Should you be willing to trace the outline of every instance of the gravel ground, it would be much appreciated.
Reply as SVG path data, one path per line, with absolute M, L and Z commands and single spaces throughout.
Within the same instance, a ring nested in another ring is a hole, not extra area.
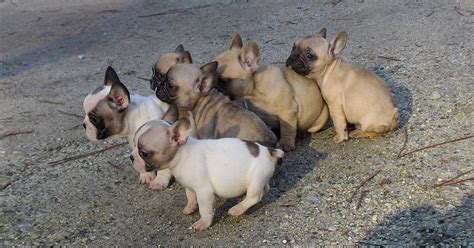
M 3 245 L 88 245 L 92 246 L 223 245 L 332 245 L 377 244 L 381 245 L 430 244 L 474 245 L 474 189 L 472 180 L 448 186 L 433 188 L 435 184 L 474 168 L 472 138 L 424 150 L 398 158 L 397 154 L 439 142 L 472 135 L 473 125 L 473 92 L 474 4 L 473 0 L 331 1 L 159 1 L 99 1 L 37 0 L 0 0 L 0 132 L 32 131 L 0 138 L 0 240 Z M 272 180 L 270 193 L 247 214 L 239 218 L 229 217 L 225 212 L 239 199 L 217 200 L 214 226 L 204 232 L 196 232 L 188 228 L 199 215 L 183 216 L 180 210 L 185 204 L 185 190 L 176 183 L 164 191 L 153 191 L 137 183 L 138 176 L 128 161 L 129 149 L 125 146 L 90 157 L 52 166 L 49 162 L 112 145 L 123 141 L 88 142 L 81 126 L 82 99 L 102 81 L 106 66 L 112 65 L 131 91 L 149 94 L 148 84 L 136 78 L 150 75 L 150 65 L 158 55 L 173 50 L 180 42 L 191 51 L 195 63 L 203 64 L 228 47 L 231 31 L 238 31 L 244 39 L 254 38 L 261 44 L 264 63 L 282 64 L 287 57 L 296 38 L 316 32 L 327 26 L 330 38 L 343 29 L 349 33 L 348 47 L 343 53 L 348 60 L 372 69 L 387 81 L 402 115 L 398 130 L 373 140 L 350 140 L 341 144 L 333 144 L 334 129 L 330 128 L 299 141 L 295 152 L 288 153 Z M 472 171 L 461 178 L 472 178 Z

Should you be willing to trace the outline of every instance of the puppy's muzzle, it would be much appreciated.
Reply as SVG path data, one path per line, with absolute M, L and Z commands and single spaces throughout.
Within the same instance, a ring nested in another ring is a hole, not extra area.
M 286 61 L 286 67 L 290 67 L 296 72 L 299 74 L 303 75 L 307 75 L 310 73 L 310 69 L 309 68 L 305 63 L 301 57 L 297 55 L 290 55 Z
M 167 77 L 166 77 L 160 82 L 162 83 L 157 84 L 156 88 L 154 90 L 156 95 L 160 100 L 169 104 L 172 104 L 174 100 L 177 97 L 171 92 L 171 88 L 172 88 L 169 81 Z

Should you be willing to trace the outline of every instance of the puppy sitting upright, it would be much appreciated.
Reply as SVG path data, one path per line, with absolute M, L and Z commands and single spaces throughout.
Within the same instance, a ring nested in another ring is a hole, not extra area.
M 237 99 L 248 100 L 263 112 L 265 112 L 276 117 L 277 121 L 266 121 L 272 118 L 263 118 L 265 122 L 273 128 L 280 130 L 280 145 L 283 150 L 287 151 L 295 149 L 295 139 L 297 134 L 297 130 L 313 133 L 318 131 L 325 126 L 329 116 L 328 109 L 322 98 L 321 93 L 317 85 L 312 80 L 298 74 L 286 67 L 280 68 L 276 66 L 260 66 L 260 49 L 257 43 L 252 40 L 248 42 L 243 46 L 240 36 L 234 32 L 230 48 L 216 57 L 215 59 L 219 64 L 218 71 L 221 77 L 221 86 L 229 92 Z
M 300 74 L 316 80 L 329 107 L 330 114 L 334 124 L 336 133 L 334 141 L 338 143 L 348 139 L 347 122 L 356 125 L 356 129 L 348 135 L 352 138 L 372 138 L 396 128 L 399 117 L 398 109 L 394 107 L 391 95 L 381 79 L 373 72 L 348 63 L 343 62 L 339 55 L 345 47 L 348 37 L 345 32 L 341 32 L 329 43 L 326 39 L 326 31 L 324 27 L 318 34 L 299 39 L 295 44 L 291 53 L 286 62 L 286 66 L 290 67 Z
M 109 66 L 106 71 L 104 84 L 99 87 L 86 96 L 83 103 L 83 107 L 86 114 L 83 123 L 87 137 L 92 141 L 126 137 L 132 149 L 134 146 L 133 137 L 137 129 L 146 122 L 155 119 L 161 119 L 168 106 L 167 104 L 160 101 L 153 96 L 146 97 L 138 95 L 131 95 L 125 85 L 121 83 L 114 69 Z M 171 175 L 169 171 L 164 170 L 155 177 L 155 172 L 140 173 L 140 182 L 145 183 L 149 183 L 151 188 L 158 189 L 163 189 L 168 185 Z
M 176 180 L 186 188 L 187 204 L 183 211 L 184 214 L 191 214 L 199 208 L 201 218 L 191 226 L 198 230 L 203 230 L 211 226 L 214 213 L 213 205 L 214 201 L 214 195 L 225 198 L 233 198 L 246 193 L 245 199 L 227 211 L 234 216 L 239 216 L 252 206 L 259 202 L 265 192 L 269 190 L 269 181 L 274 171 L 276 161 L 283 156 L 283 151 L 262 146 L 254 142 L 244 141 L 234 138 L 198 140 L 188 136 L 191 132 L 191 125 L 188 119 L 182 118 L 171 126 L 165 121 L 157 120 L 149 122 L 137 131 L 137 147 L 132 154 L 133 158 L 140 157 L 141 159 L 133 159 L 135 168 L 140 172 L 158 170 L 169 168 Z
M 229 137 L 235 137 L 243 140 L 256 141 L 269 146 L 274 146 L 277 140 L 274 133 L 266 126 L 264 122 L 253 113 L 232 103 L 229 99 L 220 92 L 213 88 L 217 79 L 217 62 L 211 62 L 199 68 L 192 64 L 177 64 L 172 66 L 168 72 L 160 87 L 156 89 L 156 94 L 159 99 L 170 104 L 176 105 L 180 109 L 190 111 L 194 121 L 196 137 L 200 139 L 215 139 Z

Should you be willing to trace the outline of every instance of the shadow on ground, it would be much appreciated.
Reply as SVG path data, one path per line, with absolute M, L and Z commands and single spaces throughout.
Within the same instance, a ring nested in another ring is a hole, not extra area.
M 309 136 L 303 139 L 297 140 L 296 147 L 294 151 L 285 154 L 282 164 L 278 165 L 270 182 L 270 191 L 264 195 L 261 202 L 250 208 L 246 214 L 252 214 L 268 204 L 276 201 L 288 191 L 295 187 L 298 182 L 307 175 L 310 174 L 320 161 L 325 159 L 327 155 L 317 151 L 310 146 L 311 137 Z M 217 210 L 215 220 L 221 219 L 227 215 L 227 210 L 243 199 L 244 198 L 236 198 L 227 200 L 223 205 L 216 204 Z
M 456 206 L 445 213 L 438 212 L 433 206 L 427 205 L 408 209 L 387 217 L 379 224 L 375 228 L 368 232 L 368 235 L 359 243 L 364 245 L 391 246 L 399 246 L 408 244 L 425 245 L 431 246 L 436 245 L 448 246 L 452 245 L 464 247 L 474 247 L 474 237 L 470 236 L 474 233 L 474 223 L 472 218 L 474 215 L 474 195 L 469 195 L 464 197 L 460 205 Z

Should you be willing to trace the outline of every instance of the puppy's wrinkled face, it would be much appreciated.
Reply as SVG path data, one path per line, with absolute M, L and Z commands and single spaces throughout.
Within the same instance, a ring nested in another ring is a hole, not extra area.
M 247 84 L 247 80 L 251 80 L 253 73 L 259 68 L 260 54 L 260 50 L 258 44 L 252 40 L 243 45 L 241 37 L 236 33 L 234 32 L 229 49 L 218 55 L 214 60 L 218 62 L 218 67 L 217 71 L 219 76 L 219 85 L 231 93 L 235 93 L 239 88 L 245 86 L 240 84 Z
M 127 109 L 130 99 L 129 93 L 125 86 L 120 82 L 114 70 L 110 66 L 106 73 L 105 83 L 86 96 L 83 103 L 83 108 L 86 113 L 83 122 L 86 134 L 89 140 L 95 141 L 113 137 L 120 134 L 124 128 L 124 124 L 125 110 Z
M 208 92 L 215 84 L 217 77 L 216 68 L 217 70 L 217 62 L 211 62 L 200 68 L 192 64 L 177 64 L 172 66 L 163 80 L 163 82 L 155 91 L 157 97 L 162 101 L 170 104 L 174 104 L 181 108 L 192 110 L 201 96 L 205 96 Z
M 330 55 L 330 43 L 325 39 L 326 33 L 325 29 L 319 33 L 315 35 L 308 36 L 300 39 L 295 42 L 290 55 L 286 61 L 286 66 L 292 68 L 296 72 L 302 75 L 309 75 L 312 71 L 316 70 L 325 66 L 329 63 L 332 58 Z
M 155 62 L 152 68 L 153 75 L 150 81 L 150 86 L 152 90 L 156 90 L 156 89 L 162 82 L 168 71 L 172 65 L 179 64 L 192 64 L 192 59 L 189 51 L 185 51 L 184 47 L 181 44 L 176 48 L 174 53 L 167 53 L 160 56 Z
M 188 119 L 180 119 L 172 125 L 162 120 L 156 120 L 148 122 L 137 131 L 135 137 L 137 146 L 132 153 L 134 166 L 139 171 L 143 171 L 143 167 L 146 172 L 168 168 L 168 163 L 175 158 L 177 152 L 180 146 L 186 143 L 186 141 L 190 133 L 191 126 Z

